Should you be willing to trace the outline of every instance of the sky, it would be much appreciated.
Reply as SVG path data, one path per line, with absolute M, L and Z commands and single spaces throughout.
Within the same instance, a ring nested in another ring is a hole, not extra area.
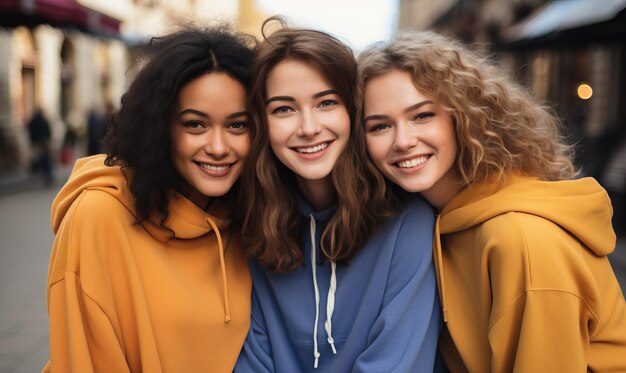
M 296 26 L 309 27 L 329 32 L 353 48 L 357 52 L 363 49 L 372 42 L 388 39 L 396 31 L 398 0 L 256 0 L 259 8 L 263 13 L 270 15 L 279 14 L 285 16 L 289 23 Z

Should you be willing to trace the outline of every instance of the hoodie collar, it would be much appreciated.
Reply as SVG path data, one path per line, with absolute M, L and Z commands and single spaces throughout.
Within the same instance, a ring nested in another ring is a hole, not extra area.
M 165 221 L 161 224 L 161 217 L 155 214 L 148 219 L 142 222 L 145 229 L 155 238 L 163 242 L 169 241 L 174 238 L 181 239 L 194 239 L 215 230 L 215 228 L 224 229 L 229 225 L 229 210 L 224 202 L 219 199 L 213 201 L 210 208 L 207 212 L 203 211 L 188 199 L 177 193 L 170 198 L 170 202 L 168 206 L 169 215 Z M 208 223 L 210 219 L 214 224 Z
M 295 197 L 298 209 L 302 216 L 308 219 L 311 215 L 317 222 L 324 222 L 330 219 L 335 212 L 337 208 L 336 203 L 325 209 L 318 211 L 317 212 L 307 200 L 298 193 L 295 193 Z

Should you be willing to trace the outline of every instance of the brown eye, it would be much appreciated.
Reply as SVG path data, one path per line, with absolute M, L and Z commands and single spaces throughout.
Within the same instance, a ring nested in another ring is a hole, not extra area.
M 248 127 L 248 124 L 245 122 L 233 122 L 228 125 L 228 128 L 230 128 L 235 130 L 239 130 L 244 129 Z
M 185 122 L 184 125 L 187 128 L 196 129 L 204 127 L 203 123 L 198 121 L 187 121 L 189 122 Z
M 370 127 L 368 131 L 369 132 L 379 132 L 386 129 L 391 127 L 390 125 L 383 123 L 379 124 L 377 124 Z

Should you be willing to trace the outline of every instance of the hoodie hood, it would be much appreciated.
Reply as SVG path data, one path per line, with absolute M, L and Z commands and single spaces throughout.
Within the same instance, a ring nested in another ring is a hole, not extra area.
M 115 198 L 122 204 L 136 217 L 136 212 L 134 199 L 129 187 L 129 182 L 133 172 L 129 169 L 123 169 L 119 166 L 105 166 L 106 155 L 96 155 L 77 160 L 70 177 L 53 202 L 51 214 L 51 230 L 56 234 L 63 219 L 73 203 L 85 190 L 97 190 L 107 193 Z M 152 216 L 140 224 L 155 238 L 164 242 L 174 238 L 191 239 L 199 237 L 213 230 L 213 226 L 208 222 L 207 214 L 190 201 L 179 194 L 175 194 L 170 200 L 168 217 L 162 224 L 160 216 Z M 217 228 L 224 229 L 228 224 L 228 208 L 218 199 L 213 202 L 209 212 L 210 218 Z
M 616 242 L 616 236 L 612 228 L 612 207 L 606 191 L 592 178 L 584 178 L 576 180 L 552 181 L 543 181 L 533 177 L 510 175 L 502 182 L 486 182 L 466 188 L 448 202 L 437 218 L 435 226 L 435 234 L 433 244 L 433 253 L 437 274 L 444 321 L 448 322 L 447 311 L 445 271 L 443 264 L 441 241 L 442 235 L 458 232 L 469 229 L 497 216 L 511 212 L 532 214 L 553 222 L 577 238 L 590 250 L 598 256 L 606 256 L 614 250 Z
M 440 215 L 439 227 L 441 235 L 467 229 L 482 223 L 496 216 L 510 212 L 517 212 L 535 215 L 551 221 L 578 238 L 597 255 L 606 256 L 614 250 L 616 238 L 611 221 L 613 211 L 607 193 L 593 178 L 559 181 L 542 181 L 536 178 L 517 176 L 511 176 L 503 183 L 484 183 L 466 189 L 453 198 L 444 208 Z
M 198 238 L 210 232 L 214 232 L 217 240 L 217 248 L 221 270 L 224 299 L 224 323 L 231 322 L 230 303 L 223 244 L 220 230 L 228 226 L 229 211 L 224 203 L 218 198 L 214 199 L 208 212 L 203 211 L 192 202 L 176 192 L 170 199 L 168 207 L 168 218 L 161 223 L 161 217 L 155 214 L 140 223 L 152 237 L 161 242 L 166 242 L 172 239 L 191 239 Z M 107 193 L 115 198 L 130 211 L 137 218 L 132 194 L 129 187 L 129 181 L 132 176 L 131 169 L 114 166 L 108 166 L 104 164 L 106 155 L 97 155 L 77 160 L 70 177 L 53 202 L 51 214 L 51 230 L 56 234 L 64 217 L 74 202 L 84 191 L 95 190 Z

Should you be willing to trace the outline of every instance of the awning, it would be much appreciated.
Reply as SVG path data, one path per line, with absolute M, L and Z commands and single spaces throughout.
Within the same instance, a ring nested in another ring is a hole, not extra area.
M 56 26 L 73 26 L 90 33 L 107 36 L 119 36 L 120 21 L 116 19 L 96 11 L 83 6 L 76 0 L 0 0 L 0 11 L 2 15 L 1 19 L 2 23 L 11 26 L 16 26 L 22 23 L 30 23 L 34 24 L 43 23 L 49 23 Z
M 575 35 L 583 41 L 588 41 L 599 33 L 604 33 L 603 38 L 612 36 L 619 37 L 618 33 L 626 33 L 626 28 L 623 27 L 623 22 L 618 25 L 614 24 L 609 25 L 626 7 L 626 0 L 557 0 L 548 3 L 539 8 L 524 20 L 512 26 L 504 32 L 502 40 L 506 43 L 517 44 L 532 41 L 545 41 L 562 37 L 568 39 Z M 592 33 L 582 33 L 577 31 L 592 29 Z M 599 25 L 610 27 L 595 27 Z

